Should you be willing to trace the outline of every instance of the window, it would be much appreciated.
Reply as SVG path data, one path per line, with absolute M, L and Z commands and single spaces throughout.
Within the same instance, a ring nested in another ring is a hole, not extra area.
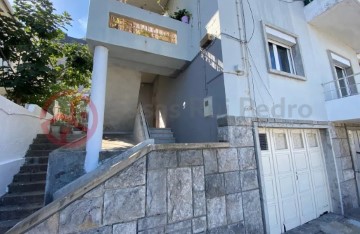
M 260 133 L 259 135 L 260 147 L 262 151 L 266 151 L 269 150 L 267 139 L 267 135 L 264 133 Z
M 331 91 L 327 91 L 332 94 L 330 95 L 340 98 L 358 94 L 357 86 L 353 72 L 350 60 L 347 59 L 341 56 L 336 54 L 333 52 L 329 52 L 331 63 L 334 70 L 335 82 L 334 87 L 331 87 Z
M 349 85 L 346 79 L 345 79 L 347 76 L 346 70 L 343 67 L 335 66 L 335 69 L 338 81 L 339 91 L 339 92 L 343 98 L 344 97 L 349 96 L 350 92 Z
M 287 46 L 271 41 L 269 41 L 268 44 L 270 53 L 271 67 L 272 69 L 281 71 L 293 74 L 296 74 L 294 67 L 294 63 L 292 55 L 291 48 Z
M 269 72 L 293 78 L 305 79 L 305 75 L 302 62 L 299 45 L 297 41 L 297 37 L 288 33 L 285 33 L 279 30 L 272 26 L 264 25 L 265 30 L 265 38 L 267 47 L 269 66 Z

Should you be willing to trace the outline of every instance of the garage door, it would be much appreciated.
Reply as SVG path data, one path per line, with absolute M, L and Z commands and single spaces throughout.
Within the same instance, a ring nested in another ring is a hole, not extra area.
M 282 233 L 314 219 L 330 209 L 327 180 L 324 164 L 324 159 L 318 130 L 290 129 L 267 129 L 259 129 L 259 137 L 261 148 L 262 171 L 261 175 L 265 185 L 263 189 L 264 195 L 265 211 L 267 214 L 267 222 L 269 233 Z

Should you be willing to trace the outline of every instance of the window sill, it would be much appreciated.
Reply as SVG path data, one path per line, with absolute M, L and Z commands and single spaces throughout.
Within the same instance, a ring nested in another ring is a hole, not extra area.
M 283 76 L 289 78 L 295 79 L 298 80 L 305 81 L 307 80 L 306 77 L 298 75 L 285 72 L 272 69 L 269 69 L 269 73 L 276 75 Z

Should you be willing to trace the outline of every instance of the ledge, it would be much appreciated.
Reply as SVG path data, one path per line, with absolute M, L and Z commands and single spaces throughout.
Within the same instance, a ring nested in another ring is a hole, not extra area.
M 272 69 L 269 69 L 269 73 L 271 74 L 285 77 L 298 80 L 303 81 L 307 81 L 306 77 L 302 76 L 289 73 L 285 72 Z
M 217 122 L 219 127 L 238 126 L 252 126 L 253 123 L 258 123 L 262 125 L 271 124 L 288 124 L 307 125 L 319 125 L 323 126 L 323 128 L 329 125 L 329 121 L 309 120 L 288 119 L 272 118 L 249 117 L 238 116 L 235 116 L 221 115 L 223 116 L 218 116 Z

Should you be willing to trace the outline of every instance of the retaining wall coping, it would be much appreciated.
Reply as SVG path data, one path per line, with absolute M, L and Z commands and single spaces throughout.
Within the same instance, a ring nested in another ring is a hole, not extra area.
M 139 159 L 153 151 L 168 150 L 180 150 L 203 149 L 207 149 L 226 148 L 230 147 L 229 143 L 208 143 L 172 144 L 154 145 L 154 141 L 150 139 L 137 145 L 124 153 L 109 160 L 105 163 L 101 165 L 92 172 L 88 173 L 74 181 L 55 193 L 54 196 L 55 200 L 51 203 L 23 220 L 8 231 L 8 234 L 23 233 L 39 224 L 60 210 L 66 207 L 76 200 L 82 197 L 82 196 L 118 173 L 127 168 Z M 123 160 L 125 153 L 129 154 L 128 160 Z

